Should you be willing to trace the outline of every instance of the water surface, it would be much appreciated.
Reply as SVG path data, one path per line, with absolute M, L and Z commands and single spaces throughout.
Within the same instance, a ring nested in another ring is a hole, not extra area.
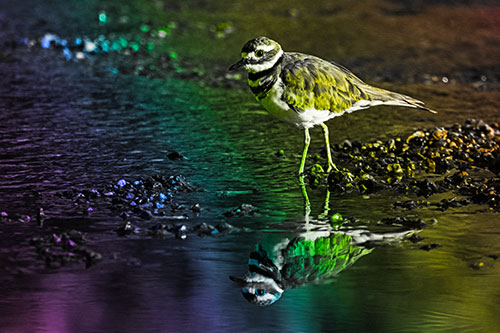
M 268 116 L 244 87 L 244 80 L 230 89 L 212 87 L 205 79 L 186 80 L 178 76 L 151 78 L 107 70 L 98 60 L 66 62 L 58 49 L 30 48 L 20 44 L 2 49 L 0 97 L 0 211 L 34 217 L 41 206 L 48 216 L 44 229 L 32 222 L 4 222 L 0 229 L 1 256 L 0 327 L 6 331 L 307 331 L 494 331 L 500 324 L 497 314 L 500 301 L 498 256 L 500 252 L 499 216 L 482 206 L 468 206 L 443 212 L 430 209 L 402 212 L 391 208 L 398 196 L 386 192 L 368 197 L 357 194 L 330 197 L 326 218 L 316 218 L 323 212 L 326 188 L 308 189 L 311 204 L 310 223 L 325 225 L 334 212 L 359 219 L 355 227 L 377 230 L 381 218 L 410 214 L 437 223 L 421 232 L 424 243 L 405 242 L 378 247 L 332 280 L 285 291 L 281 300 L 263 309 L 247 303 L 228 277 L 244 275 L 251 250 L 261 241 L 279 242 L 305 231 L 304 201 L 295 176 L 303 139 L 303 133 Z M 110 32 L 96 23 L 97 11 L 105 9 L 111 16 L 128 15 L 130 20 L 124 31 L 144 21 L 153 26 L 164 15 L 179 22 L 178 32 L 172 34 L 171 45 L 181 56 L 200 61 L 200 66 L 222 68 L 238 57 L 240 45 L 254 35 L 269 34 L 291 48 L 339 60 L 366 76 L 367 80 L 419 97 L 441 112 L 437 116 L 396 108 L 380 108 L 351 114 L 329 123 L 334 144 L 347 138 L 367 141 L 409 134 L 416 128 L 448 125 L 472 117 L 498 122 L 498 65 L 488 55 L 476 60 L 478 77 L 466 76 L 481 45 L 492 40 L 499 23 L 487 13 L 499 11 L 498 7 L 432 6 L 425 3 L 416 13 L 399 13 L 393 2 L 369 2 L 359 15 L 368 15 L 369 25 L 384 22 L 382 40 L 411 49 L 388 49 L 354 39 L 353 32 L 369 29 L 356 22 L 343 38 L 336 38 L 335 47 L 329 48 L 323 40 L 340 31 L 323 34 L 317 22 L 344 22 L 354 10 L 347 4 L 322 4 L 323 14 L 303 5 L 266 5 L 259 29 L 254 21 L 262 16 L 248 10 L 243 1 L 227 7 L 224 1 L 212 6 L 196 2 L 188 7 L 135 2 L 125 8 L 112 1 L 80 3 L 74 2 L 43 4 L 26 1 L 13 7 L 3 1 L 1 20 L 5 45 L 26 37 L 36 39 L 49 32 L 70 38 Z M 94 212 L 85 212 L 62 194 L 69 189 L 80 190 L 157 174 L 182 175 L 199 191 L 179 193 L 175 200 L 186 207 L 198 202 L 203 209 L 198 216 L 187 209 L 187 224 L 228 222 L 247 231 L 221 236 L 156 239 L 144 236 L 119 237 L 114 230 L 123 222 L 106 204 L 96 206 Z M 103 255 L 103 260 L 87 269 L 80 263 L 56 269 L 46 268 L 28 241 L 35 235 L 73 230 L 83 231 L 90 247 Z M 428 37 L 415 31 L 417 46 L 403 38 L 421 20 L 453 34 L 437 22 L 458 13 L 465 17 L 467 10 L 484 13 L 484 28 L 476 46 L 467 34 L 461 42 L 433 46 L 439 35 Z M 220 40 L 213 37 L 210 26 L 223 21 L 233 21 L 237 31 Z M 257 208 L 257 216 L 225 218 L 223 213 L 243 203 Z M 319 153 L 323 146 L 319 129 L 312 130 L 311 154 Z M 474 88 L 483 73 L 489 77 L 483 90 Z M 418 249 L 423 244 L 441 244 L 431 252 Z M 466 55 L 456 53 L 459 44 L 467 44 Z M 438 77 L 441 83 L 427 82 L 425 74 Z M 170 152 L 179 152 L 185 159 L 169 159 Z M 444 74 L 455 80 L 455 84 L 443 84 Z M 402 32 L 391 30 L 403 21 Z M 291 34 L 282 27 L 302 32 Z M 311 29 L 303 29 L 309 21 Z

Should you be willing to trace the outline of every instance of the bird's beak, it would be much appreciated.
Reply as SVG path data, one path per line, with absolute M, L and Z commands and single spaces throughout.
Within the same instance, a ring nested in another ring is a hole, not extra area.
M 228 70 L 229 71 L 235 71 L 242 68 L 246 65 L 246 62 L 244 58 L 243 58 L 237 62 L 229 67 Z
M 246 281 L 243 279 L 236 277 L 232 276 L 228 277 L 239 286 L 242 287 L 246 285 Z

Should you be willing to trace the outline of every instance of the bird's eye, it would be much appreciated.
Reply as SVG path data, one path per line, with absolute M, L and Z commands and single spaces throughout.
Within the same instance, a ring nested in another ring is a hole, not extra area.
M 260 49 L 261 50 L 257 50 L 255 54 L 257 57 L 261 57 L 265 54 L 264 50 Z
M 259 296 L 264 296 L 266 293 L 265 289 L 256 289 L 255 292 L 256 295 Z

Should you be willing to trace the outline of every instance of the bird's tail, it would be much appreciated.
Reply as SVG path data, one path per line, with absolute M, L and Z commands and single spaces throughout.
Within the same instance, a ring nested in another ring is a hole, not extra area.
M 382 89 L 369 86 L 369 94 L 373 99 L 375 101 L 380 101 L 379 103 L 383 105 L 397 106 L 410 107 L 415 108 L 433 113 L 437 113 L 438 112 L 429 108 L 425 107 L 423 102 L 406 95 L 401 94 Z

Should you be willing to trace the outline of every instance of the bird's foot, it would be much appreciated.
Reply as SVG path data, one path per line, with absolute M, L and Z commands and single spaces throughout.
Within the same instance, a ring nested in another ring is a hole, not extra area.
M 349 183 L 353 183 L 355 178 L 355 177 L 348 169 L 344 168 L 342 170 L 338 169 L 334 170 L 329 173 L 329 182 L 333 182 L 336 183 L 340 182 Z
M 331 163 L 329 163 L 326 172 L 329 173 L 333 171 L 338 172 L 340 171 L 336 166 L 335 164 Z

